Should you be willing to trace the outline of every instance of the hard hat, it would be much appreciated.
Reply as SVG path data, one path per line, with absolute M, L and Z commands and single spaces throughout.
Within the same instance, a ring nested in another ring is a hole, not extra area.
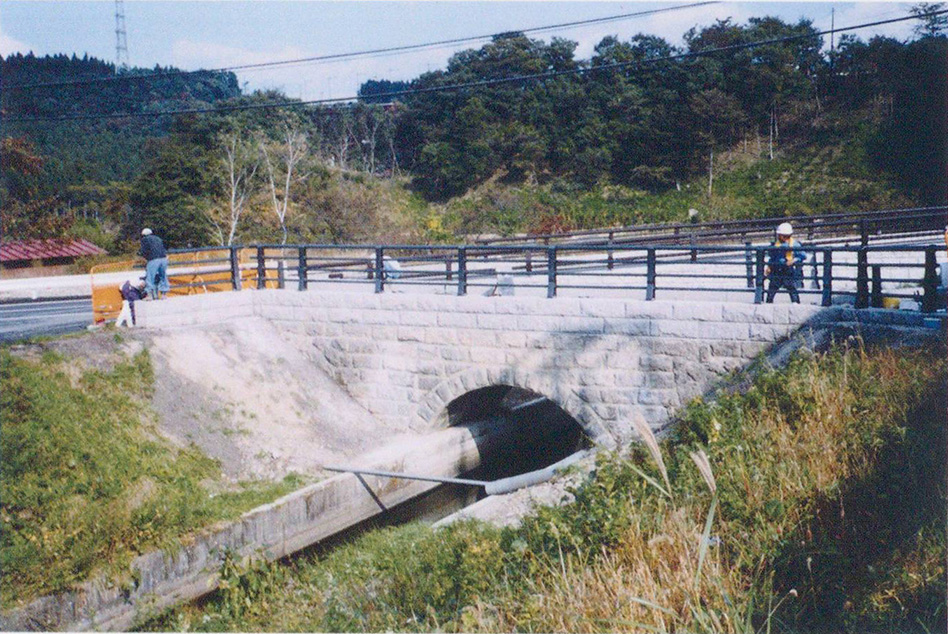
M 142 236 L 152 235 L 152 230 L 149 228 L 144 228 L 141 233 Z
M 787 222 L 783 222 L 778 226 L 776 231 L 777 235 L 789 236 L 793 234 L 793 229 L 791 224 Z

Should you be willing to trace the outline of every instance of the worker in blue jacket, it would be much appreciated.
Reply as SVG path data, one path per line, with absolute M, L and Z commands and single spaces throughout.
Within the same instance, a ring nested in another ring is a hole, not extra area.
M 144 228 L 141 233 L 141 247 L 139 253 L 146 261 L 146 291 L 155 299 L 160 299 L 162 293 L 167 293 L 170 289 L 167 271 L 169 260 L 162 240 L 152 232 L 151 228 Z
M 765 275 L 771 280 L 766 295 L 766 303 L 773 303 L 776 293 L 782 288 L 786 288 L 793 303 L 800 303 L 799 295 L 797 288 L 798 281 L 802 278 L 802 264 L 805 259 L 805 253 L 798 243 L 794 241 L 792 224 L 785 222 L 779 225 L 776 232 L 776 240 L 770 244 L 768 264 L 765 268 Z

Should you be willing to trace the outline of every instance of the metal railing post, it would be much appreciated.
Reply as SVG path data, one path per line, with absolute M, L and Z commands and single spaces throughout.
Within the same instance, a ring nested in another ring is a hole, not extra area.
M 649 248 L 647 251 L 647 262 L 646 285 L 646 300 L 651 301 L 655 299 L 656 285 L 656 252 L 654 248 Z
M 235 292 L 241 290 L 241 282 L 238 251 L 238 247 L 230 246 L 229 249 L 229 255 L 231 274 L 232 287 Z
M 306 248 L 301 245 L 298 249 L 298 291 L 306 291 L 308 287 L 308 265 Z
M 868 224 L 866 220 L 861 220 L 860 224 L 860 228 L 861 246 L 868 246 L 869 238 Z
M 822 306 L 827 307 L 832 305 L 832 282 L 833 278 L 832 267 L 832 251 L 828 249 L 824 251 L 823 272 Z
M 754 299 L 754 304 L 759 304 L 763 302 L 764 296 L 764 272 L 765 252 L 762 248 L 758 247 L 755 254 L 755 276 Z
M 527 250 L 525 260 L 525 269 L 527 273 L 532 273 L 533 269 L 532 260 L 532 251 Z
M 608 270 L 613 270 L 614 266 L 614 255 L 613 251 L 611 247 L 613 243 L 614 239 L 614 233 L 609 231 L 608 238 L 608 243 L 610 247 L 607 254 L 607 266 Z
M 691 262 L 697 262 L 697 251 L 695 247 L 696 243 L 696 237 L 693 231 L 690 238 L 691 252 Z
M 860 309 L 868 307 L 869 303 L 869 284 L 868 257 L 866 247 L 861 247 L 857 253 L 857 290 L 855 302 L 855 308 Z
M 871 307 L 876 308 L 882 308 L 882 288 L 881 265 L 872 265 L 871 270 L 871 280 L 870 303 Z
M 450 257 L 445 258 L 446 277 L 446 281 L 451 281 L 453 278 L 453 272 L 452 261 Z
M 384 263 L 383 259 L 384 255 L 382 247 L 375 247 L 375 266 L 374 270 L 375 282 L 375 293 L 382 293 L 384 289 L 384 281 L 383 277 L 384 267 Z
M 746 274 L 747 288 L 755 288 L 754 269 L 754 261 L 750 242 L 745 242 L 745 260 Z
M 460 296 L 466 295 L 467 291 L 467 268 L 466 264 L 467 260 L 467 251 L 465 247 L 458 247 L 458 285 L 457 294 Z
M 556 286 L 557 282 L 556 277 L 557 255 L 557 248 L 554 246 L 547 248 L 547 262 L 548 284 L 547 292 L 549 298 L 555 297 L 557 289 Z
M 265 250 L 261 245 L 256 248 L 257 268 L 257 289 L 264 289 L 266 281 Z
M 936 247 L 927 247 L 925 253 L 925 271 L 923 281 L 923 294 L 921 311 L 927 313 L 934 312 L 937 307 L 937 289 L 939 281 L 936 271 Z

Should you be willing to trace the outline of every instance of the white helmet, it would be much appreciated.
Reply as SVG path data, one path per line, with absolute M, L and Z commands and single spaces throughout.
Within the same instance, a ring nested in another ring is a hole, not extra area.
M 152 230 L 149 228 L 144 228 L 141 233 L 142 236 L 152 235 Z
M 789 236 L 793 235 L 793 230 L 792 225 L 788 222 L 784 222 L 778 226 L 776 231 L 777 235 L 785 236 Z

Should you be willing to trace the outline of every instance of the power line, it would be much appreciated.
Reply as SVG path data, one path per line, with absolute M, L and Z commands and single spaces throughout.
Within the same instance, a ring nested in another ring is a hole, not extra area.
M 948 13 L 947 9 L 918 15 L 906 16 L 804 34 L 743 43 L 643 60 L 610 63 L 598 66 L 488 79 L 462 83 L 370 94 L 373 99 L 389 99 L 414 95 L 484 87 L 505 84 L 548 79 L 571 75 L 582 75 L 624 68 L 641 67 L 662 62 L 701 57 L 723 52 L 730 52 L 806 39 L 812 39 L 832 33 L 839 33 L 939 15 Z M 308 105 L 328 105 L 356 101 L 361 97 L 355 96 L 299 101 L 284 101 L 184 109 L 155 112 L 125 113 L 8 118 L 7 122 L 61 121 L 168 116 L 172 115 L 218 113 L 236 111 L 298 107 Z
M 6 89 L 20 89 L 142 79 L 151 79 L 172 76 L 254 70 L 340 60 L 359 57 L 378 56 L 473 42 L 494 38 L 507 33 L 537 33 L 593 24 L 601 24 L 638 17 L 693 8 L 720 3 L 720 0 L 710 0 L 689 4 L 583 20 L 493 34 L 450 39 L 424 43 L 293 59 L 189 71 L 185 70 L 172 70 L 163 72 L 110 75 L 101 77 L 6 85 Z

